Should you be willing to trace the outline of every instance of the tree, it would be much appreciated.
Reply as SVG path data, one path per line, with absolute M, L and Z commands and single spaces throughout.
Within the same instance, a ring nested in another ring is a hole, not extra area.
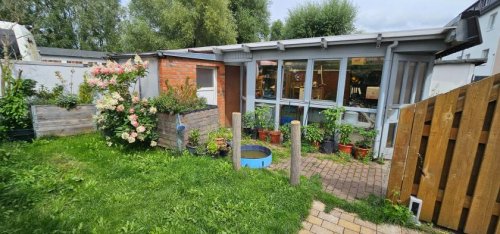
M 314 2 L 310 2 L 300 6 L 290 11 L 286 23 L 284 32 L 286 39 L 316 37 L 323 36 L 347 34 L 352 32 L 355 30 L 354 21 L 357 9 L 348 0 L 325 0 L 319 3 Z
M 270 13 L 268 9 L 270 2 L 269 0 L 230 0 L 229 7 L 232 13 L 236 23 L 237 29 L 237 43 L 256 42 L 266 38 L 269 33 L 269 23 Z
M 38 46 L 42 46 L 92 50 L 112 50 L 117 48 L 119 24 L 123 11 L 119 0 L 3 0 L 0 9 L 1 20 L 16 22 L 20 24 L 29 26 Z
M 236 43 L 236 38 L 237 34 L 234 19 L 229 9 L 229 0 L 132 0 L 129 5 L 130 21 L 123 23 L 124 32 L 121 39 L 122 49 L 126 51 L 149 51 L 161 49 L 171 49 Z
M 270 40 L 273 41 L 284 39 L 283 36 L 283 28 L 284 26 L 281 20 L 277 20 L 272 23 L 270 35 Z

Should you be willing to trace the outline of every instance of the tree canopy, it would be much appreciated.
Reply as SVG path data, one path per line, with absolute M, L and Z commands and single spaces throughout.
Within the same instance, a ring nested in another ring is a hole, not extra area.
M 230 9 L 232 13 L 235 20 L 237 32 L 237 43 L 257 42 L 262 39 L 266 39 L 269 32 L 269 23 L 270 13 L 268 9 L 270 2 L 269 0 L 230 0 Z
M 284 26 L 282 21 L 281 20 L 277 20 L 273 22 L 271 26 L 270 39 L 272 41 L 284 39 L 283 30 Z
M 357 10 L 348 0 L 325 0 L 321 2 L 309 2 L 289 11 L 289 13 L 284 30 L 284 35 L 286 39 L 317 37 L 322 36 L 348 34 L 355 30 L 354 21 Z
M 129 5 L 130 20 L 124 24 L 124 34 L 122 38 L 122 48 L 127 51 L 148 51 L 162 49 L 170 49 L 236 43 L 236 38 L 237 34 L 235 21 L 229 9 L 229 1 L 227 0 L 156 0 L 132 0 Z
M 15 22 L 25 25 L 29 25 L 32 29 L 31 31 L 35 38 L 37 45 L 64 48 L 69 48 L 91 50 L 112 50 L 116 49 L 119 36 L 118 27 L 123 11 L 119 0 L 3 0 L 0 9 L 0 20 Z

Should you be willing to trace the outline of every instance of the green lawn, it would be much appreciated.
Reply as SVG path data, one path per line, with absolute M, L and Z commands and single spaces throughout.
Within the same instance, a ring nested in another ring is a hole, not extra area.
M 243 169 L 236 173 L 228 160 L 215 160 L 207 157 L 177 156 L 162 150 L 130 150 L 108 147 L 98 134 L 35 141 L 31 143 L 5 143 L 0 146 L 0 233 L 51 233 L 55 232 L 108 233 L 124 232 L 129 233 L 211 233 L 215 232 L 270 233 L 291 233 L 300 230 L 301 221 L 307 216 L 313 197 L 321 190 L 319 183 L 303 179 L 300 187 L 291 187 L 286 176 L 281 173 L 259 170 Z

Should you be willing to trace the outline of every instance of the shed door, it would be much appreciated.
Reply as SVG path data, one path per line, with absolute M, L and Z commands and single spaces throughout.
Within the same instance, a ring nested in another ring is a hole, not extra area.
M 216 69 L 212 68 L 198 67 L 196 70 L 196 81 L 198 89 L 197 92 L 197 96 L 206 98 L 207 102 L 207 104 L 212 105 L 217 105 L 217 94 L 216 73 Z
M 382 132 L 381 151 L 379 152 L 383 153 L 385 158 L 391 159 L 396 136 L 397 125 L 399 117 L 399 109 L 405 105 L 417 102 L 427 97 L 430 75 L 432 70 L 433 56 L 424 56 L 402 55 L 395 54 L 392 66 L 389 90 L 387 99 L 384 124 Z

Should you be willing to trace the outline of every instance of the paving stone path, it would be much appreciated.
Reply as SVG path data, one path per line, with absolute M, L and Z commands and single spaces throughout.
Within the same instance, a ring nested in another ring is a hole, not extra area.
M 420 233 L 417 231 L 397 226 L 384 224 L 378 225 L 359 219 L 356 214 L 349 213 L 337 208 L 334 209 L 328 213 L 325 212 L 325 205 L 318 201 L 313 201 L 312 208 L 309 215 L 306 220 L 302 222 L 302 230 L 299 231 L 299 234 L 306 234 L 310 233 L 321 234 L 329 234 L 336 233 L 345 234 L 356 233 L 369 234 L 373 233 L 394 234 L 405 234 Z
M 380 196 L 385 196 L 387 185 L 389 171 L 389 167 L 390 162 L 387 162 L 383 165 L 372 162 L 365 164 L 361 162 L 354 161 L 343 164 L 329 160 L 319 159 L 313 155 L 309 155 L 302 158 L 301 165 L 301 174 L 309 177 L 316 174 L 320 174 L 324 190 L 338 197 L 351 201 L 357 198 L 362 198 L 372 194 Z M 290 163 L 289 159 L 278 163 L 272 164 L 270 168 L 274 170 L 289 170 Z

